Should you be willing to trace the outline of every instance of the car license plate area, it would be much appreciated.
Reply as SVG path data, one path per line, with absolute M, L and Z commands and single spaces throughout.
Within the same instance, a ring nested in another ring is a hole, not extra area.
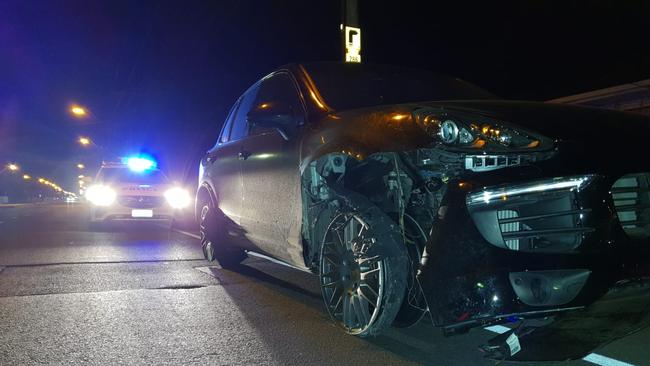
M 153 217 L 153 210 L 143 209 L 133 209 L 131 213 L 131 216 L 134 218 L 149 218 Z

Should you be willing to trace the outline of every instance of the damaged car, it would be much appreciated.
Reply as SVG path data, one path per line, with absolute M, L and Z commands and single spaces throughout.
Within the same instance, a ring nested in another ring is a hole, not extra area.
M 641 154 L 650 135 L 650 121 L 644 116 L 588 108 L 501 100 L 474 85 L 450 77 L 400 67 L 323 62 L 285 65 L 254 84 L 234 103 L 217 142 L 201 161 L 196 207 L 205 257 L 231 268 L 253 252 L 318 275 L 325 307 L 334 322 L 350 335 L 374 335 L 391 326 L 410 326 L 426 316 L 450 335 L 477 326 L 544 317 L 585 308 L 623 280 L 647 277 L 650 228 L 650 164 Z

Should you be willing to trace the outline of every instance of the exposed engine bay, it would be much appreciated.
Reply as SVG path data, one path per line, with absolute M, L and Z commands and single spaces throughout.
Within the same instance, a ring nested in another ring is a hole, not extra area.
M 339 211 L 341 204 L 336 187 L 361 194 L 385 213 L 400 227 L 410 260 L 410 270 L 408 275 L 406 296 L 399 314 L 395 321 L 395 325 L 408 326 L 419 320 L 427 309 L 416 276 L 420 264 L 426 254 L 425 246 L 430 237 L 434 221 L 445 214 L 444 197 L 449 183 L 455 180 L 465 168 L 465 156 L 435 149 L 420 149 L 414 151 L 404 152 L 376 153 L 359 162 L 353 155 L 342 153 L 331 153 L 311 163 L 303 175 L 304 222 L 310 225 L 303 225 L 303 236 L 306 242 L 305 249 L 306 263 L 311 263 L 314 270 L 318 267 L 317 249 L 331 219 Z

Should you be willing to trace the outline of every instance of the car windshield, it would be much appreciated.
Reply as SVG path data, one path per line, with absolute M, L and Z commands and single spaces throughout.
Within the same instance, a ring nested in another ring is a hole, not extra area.
M 155 170 L 141 173 L 131 171 L 131 170 L 123 168 L 102 168 L 98 174 L 97 181 L 106 183 L 109 182 L 134 183 L 141 184 L 150 184 L 165 183 L 167 180 L 166 176 L 159 170 Z
M 326 103 L 335 110 L 342 110 L 384 105 L 415 102 L 441 100 L 478 99 L 495 99 L 496 97 L 483 89 L 461 80 L 427 71 L 384 65 L 347 64 L 335 63 L 316 63 L 304 65 Z

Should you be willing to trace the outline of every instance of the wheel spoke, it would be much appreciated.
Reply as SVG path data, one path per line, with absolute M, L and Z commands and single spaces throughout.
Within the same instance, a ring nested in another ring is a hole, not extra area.
M 344 236 L 346 247 L 347 250 L 351 249 L 349 245 L 357 236 L 355 236 L 356 230 L 358 223 L 354 218 L 352 215 L 348 220 L 344 228 Z
M 325 288 L 329 288 L 337 286 L 340 282 L 339 280 L 335 280 L 335 281 L 328 282 L 323 284 L 320 285 Z
M 337 236 L 339 244 L 334 246 L 336 247 L 335 248 L 339 254 L 343 254 L 346 250 L 347 248 L 347 244 L 346 246 L 345 242 L 341 236 L 341 234 L 337 227 L 334 230 Z
M 335 314 L 337 309 L 338 309 L 342 302 L 344 293 L 341 288 L 338 286 L 332 290 L 332 294 L 327 304 L 330 308 L 330 313 Z
M 375 269 L 374 269 L 366 271 L 362 271 L 361 274 L 361 279 L 365 279 L 368 277 L 375 276 L 379 274 L 381 269 L 377 268 Z
M 380 256 L 376 255 L 378 256 L 368 257 L 362 257 L 357 260 L 357 261 L 360 265 L 367 262 L 376 262 L 380 260 L 381 259 Z
M 334 275 L 339 273 L 338 268 L 330 268 L 330 270 L 329 272 L 325 272 L 320 275 L 323 277 L 329 278 L 334 277 Z
M 333 266 L 338 267 L 340 266 L 340 257 L 337 253 L 329 252 L 328 253 L 324 253 L 324 259 L 328 262 Z
M 353 318 L 355 314 L 353 309 L 351 300 L 351 296 L 347 294 L 344 295 L 343 304 L 343 324 L 350 329 L 354 328 Z
M 368 304 L 366 300 L 359 296 L 352 296 L 352 305 L 355 311 L 356 317 L 361 324 L 360 325 L 364 326 L 369 324 L 370 320 L 370 316 L 368 308 Z
M 375 306 L 375 302 L 366 295 L 361 288 L 360 286 L 357 290 L 357 294 L 366 301 L 374 307 Z
M 378 305 L 377 304 L 378 297 L 379 297 L 377 293 L 370 285 L 365 282 L 362 282 L 358 290 L 360 294 L 374 306 Z

